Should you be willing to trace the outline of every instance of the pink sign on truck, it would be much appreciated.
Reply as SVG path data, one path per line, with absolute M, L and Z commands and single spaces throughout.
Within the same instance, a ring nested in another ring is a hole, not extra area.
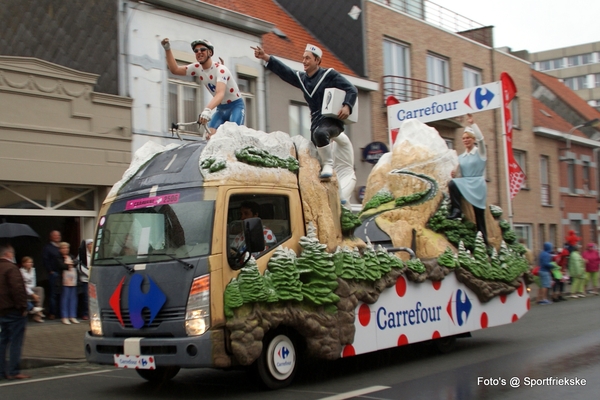
M 171 194 L 137 199 L 128 201 L 125 208 L 126 210 L 130 210 L 142 208 L 152 207 L 164 204 L 171 204 L 179 202 L 179 194 L 177 193 L 175 194 Z

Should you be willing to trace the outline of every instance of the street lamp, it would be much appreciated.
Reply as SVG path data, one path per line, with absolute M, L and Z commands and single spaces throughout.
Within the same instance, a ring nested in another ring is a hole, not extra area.
M 591 120 L 585 122 L 585 123 L 572 127 L 569 131 L 566 139 L 567 143 L 566 150 L 570 149 L 570 139 L 571 135 L 575 130 L 580 128 L 583 127 L 590 127 L 597 126 L 600 122 L 600 118 L 596 118 Z

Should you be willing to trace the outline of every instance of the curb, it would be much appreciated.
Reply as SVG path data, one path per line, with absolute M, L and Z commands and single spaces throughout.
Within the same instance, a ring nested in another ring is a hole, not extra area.
M 47 367 L 73 363 L 79 363 L 86 362 L 86 358 L 76 359 L 50 358 L 40 358 L 22 357 L 20 363 L 20 369 L 31 369 Z

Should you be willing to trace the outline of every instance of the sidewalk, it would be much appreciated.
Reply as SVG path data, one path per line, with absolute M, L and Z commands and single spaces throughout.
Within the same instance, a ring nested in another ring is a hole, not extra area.
M 64 325 L 58 318 L 57 320 L 47 320 L 43 323 L 37 323 L 33 321 L 28 322 L 26 329 L 22 352 L 21 369 L 27 369 L 36 368 L 74 362 L 85 362 L 84 343 L 85 332 L 89 330 L 89 321 L 83 321 L 79 324 Z

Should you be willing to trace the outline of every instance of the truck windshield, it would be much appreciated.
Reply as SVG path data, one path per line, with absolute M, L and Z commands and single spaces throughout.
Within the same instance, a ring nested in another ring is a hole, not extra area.
M 208 255 L 210 250 L 214 209 L 214 200 L 203 200 L 203 188 L 195 188 L 171 192 L 163 192 L 151 197 L 140 197 L 117 200 L 110 206 L 106 215 L 100 216 L 94 255 L 94 265 L 111 265 L 135 263 L 149 263 L 170 260 L 174 258 L 180 259 Z

